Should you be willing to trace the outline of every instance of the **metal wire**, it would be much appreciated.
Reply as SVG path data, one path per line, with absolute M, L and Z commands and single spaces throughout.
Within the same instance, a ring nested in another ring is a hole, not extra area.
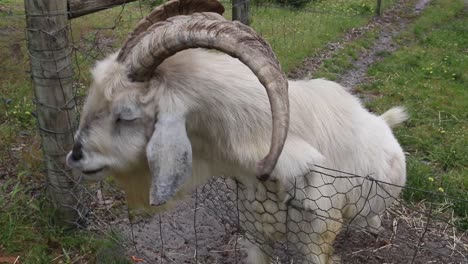
M 143 263 L 245 263 L 246 251 L 256 248 L 273 263 L 318 263 L 328 258 L 333 262 L 335 258 L 341 257 L 343 263 L 381 263 L 385 262 L 412 263 L 422 262 L 429 258 L 436 263 L 468 263 L 468 242 L 465 231 L 458 227 L 456 219 L 452 216 L 453 208 L 438 204 L 468 203 L 460 198 L 379 181 L 372 175 L 358 175 L 314 164 L 306 175 L 299 175 L 291 182 L 287 201 L 280 197 L 274 182 L 259 183 L 254 187 L 245 185 L 233 179 L 222 177 L 213 178 L 210 182 L 198 188 L 186 203 L 181 203 L 175 210 L 152 216 L 135 216 L 125 205 L 123 193 L 110 184 L 103 182 L 99 185 L 83 184 L 81 177 L 75 178 L 69 169 L 62 168 L 61 164 L 55 163 L 47 172 L 65 172 L 64 181 L 55 184 L 49 183 L 47 187 L 69 193 L 73 201 L 56 201 L 60 207 L 76 210 L 79 216 L 73 223 L 89 230 L 101 233 L 126 249 L 126 253 L 143 259 Z M 64 57 L 74 53 L 75 74 L 71 76 L 59 76 L 68 65 L 47 69 L 38 64 L 33 66 L 57 75 L 53 77 L 61 81 L 73 77 L 75 83 L 73 94 L 60 105 L 50 105 L 35 98 L 35 105 L 57 112 L 72 110 L 79 99 L 78 87 L 85 83 L 81 64 L 90 64 L 112 51 L 115 47 L 102 41 L 104 34 L 112 33 L 125 23 L 136 23 L 139 18 L 133 18 L 124 12 L 127 7 L 123 5 L 111 24 L 96 28 L 92 34 L 76 38 L 73 20 L 65 27 L 50 32 L 40 31 L 52 38 L 61 31 L 70 31 L 71 42 Z M 264 25 L 262 34 L 268 36 L 280 30 L 282 37 L 272 43 L 274 49 L 276 43 L 287 44 L 290 49 L 286 53 L 293 53 L 296 47 L 304 45 L 303 35 L 325 34 L 314 31 L 313 25 L 305 28 L 298 19 L 291 21 L 282 16 L 269 18 L 284 21 L 281 28 L 268 27 L 269 21 L 259 21 L 257 15 L 265 10 L 289 10 L 298 15 L 303 13 L 345 17 L 363 17 L 371 19 L 372 15 L 357 12 L 343 13 L 313 8 L 297 9 L 293 7 L 297 2 L 254 1 L 251 5 L 251 17 L 256 25 Z M 344 197 L 351 192 L 360 193 L 357 200 L 347 204 L 351 209 L 354 205 L 356 212 L 351 219 L 343 219 L 340 215 L 343 208 L 332 204 L 339 197 Z M 432 198 L 428 202 L 412 204 L 392 195 L 391 188 L 403 189 L 403 192 L 421 192 Z M 79 121 L 68 116 L 67 121 L 73 129 L 60 131 L 38 126 L 39 134 L 56 137 L 72 134 Z M 374 199 L 383 199 L 385 203 L 393 201 L 394 205 L 387 211 L 373 211 L 369 203 Z M 296 180 L 312 175 L 322 178 L 323 184 L 316 185 Z M 29 17 L 42 16 L 46 17 L 69 15 L 67 10 L 49 14 L 25 14 Z M 394 252 L 406 247 L 413 249 L 413 253 L 403 256 Z M 346 191 L 337 188 L 337 181 L 351 185 Z M 326 195 L 309 195 L 314 192 L 321 194 L 324 188 L 335 189 Z M 60 153 L 45 153 L 50 156 L 62 156 L 69 151 L 65 149 Z M 62 57 L 42 59 L 42 62 L 59 61 Z M 247 247 L 238 243 L 240 239 L 250 242 Z M 119 239 L 114 236 L 114 232 L 122 233 L 123 238 Z M 18 13 L 10 17 L 23 17 L 26 15 Z M 226 2 L 225 6 L 231 6 L 231 2 Z M 374 246 L 383 241 L 384 245 Z M 329 20 L 316 22 L 322 24 Z M 245 0 L 240 5 L 250 2 Z

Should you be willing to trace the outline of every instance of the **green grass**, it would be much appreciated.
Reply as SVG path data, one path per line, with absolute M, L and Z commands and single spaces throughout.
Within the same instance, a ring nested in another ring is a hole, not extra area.
M 67 230 L 54 223 L 55 213 L 44 195 L 46 191 L 44 169 L 42 162 L 42 151 L 40 147 L 40 139 L 35 130 L 36 126 L 34 115 L 33 91 L 29 74 L 29 64 L 25 36 L 24 3 L 20 0 L 1 1 L 2 10 L 0 14 L 0 176 L 0 256 L 20 256 L 21 263 L 95 263 L 99 257 L 100 263 L 130 263 L 128 257 L 122 258 L 123 254 L 117 246 L 120 238 L 110 230 L 105 235 L 94 232 Z M 96 30 L 100 28 L 98 36 L 116 40 L 111 45 L 117 46 L 131 28 L 140 19 L 138 4 L 127 7 L 133 12 L 124 12 L 121 21 L 115 20 L 122 9 L 117 8 L 74 20 L 72 24 L 73 39 L 80 52 L 77 53 L 77 63 L 80 67 L 75 67 L 76 79 L 81 83 L 89 83 L 88 69 L 95 61 L 88 56 L 104 56 L 96 51 L 90 43 L 96 35 Z M 115 26 L 116 30 L 110 29 Z
M 378 37 L 378 30 L 371 30 L 371 31 L 364 33 L 362 37 L 352 42 L 346 43 L 343 49 L 329 59 L 325 60 L 321 66 L 314 73 L 314 78 L 324 78 L 335 81 L 345 72 L 353 67 L 353 63 L 357 60 L 360 53 L 364 50 L 369 49 L 374 42 Z M 377 54 L 383 57 L 389 54 Z
M 468 217 L 468 137 L 468 57 L 466 51 L 468 44 L 468 35 L 465 28 L 468 23 L 467 15 L 463 13 L 464 5 L 463 1 L 445 0 L 436 0 L 399 40 L 405 47 L 376 65 L 369 70 L 369 76 L 377 81 L 360 89 L 365 93 L 377 93 L 385 96 L 370 102 L 369 107 L 377 112 L 381 112 L 393 105 L 405 105 L 411 113 L 411 119 L 404 128 L 397 130 L 397 136 L 404 147 L 410 154 L 408 158 L 408 186 L 438 192 L 466 200 L 455 202 L 454 206 L 459 216 Z M 415 199 L 428 199 L 420 194 L 415 197 L 413 193 L 408 192 L 405 197 Z
M 101 261 L 108 259 L 109 261 L 100 263 L 131 263 L 122 256 L 121 250 L 118 246 L 119 236 L 110 232 L 110 238 L 104 238 L 89 232 L 63 229 L 53 223 L 54 216 L 46 199 L 42 196 L 33 195 L 36 189 L 31 186 L 26 174 L 21 174 L 16 178 L 10 179 L 1 185 L 0 192 L 5 195 L 0 195 L 0 256 L 20 256 L 21 263 L 29 264 L 44 263 L 74 263 L 83 261 L 79 263 L 95 263 L 97 254 Z
M 337 1 L 322 1 L 309 3 L 304 9 L 296 9 L 276 8 L 270 5 L 267 9 L 263 6 L 252 6 L 251 12 L 253 19 L 252 26 L 269 41 L 278 57 L 284 70 L 288 71 L 298 66 L 306 58 L 315 55 L 323 48 L 326 43 L 339 39 L 345 32 L 351 28 L 360 26 L 370 19 L 374 13 L 376 2 L 375 0 L 366 0 L 350 1 L 341 0 Z M 385 1 L 384 9 L 396 1 Z
M 464 227 L 468 227 L 468 86 L 468 57 L 466 49 L 468 45 L 468 36 L 466 29 L 468 21 L 462 0 L 435 0 L 397 41 L 403 47 L 393 54 L 387 53 L 378 54 L 385 59 L 370 68 L 367 75 L 374 81 L 369 84 L 357 87 L 357 92 L 378 97 L 366 105 L 373 111 L 381 113 L 395 105 L 402 105 L 408 108 L 411 118 L 404 127 L 395 130 L 397 137 L 409 155 L 407 160 L 408 176 L 407 186 L 417 189 L 431 191 L 437 195 L 408 189 L 403 195 L 409 201 L 432 200 L 446 202 L 443 196 L 448 195 L 459 199 L 450 199 L 457 216 Z M 371 31 L 358 41 L 350 43 L 334 57 L 326 61 L 315 76 L 334 79 L 352 66 L 356 54 L 358 54 L 377 38 L 377 32 Z
M 446 0 L 431 8 L 400 41 L 409 46 L 397 53 L 371 69 L 370 74 L 377 80 L 372 85 L 360 88 L 363 92 L 388 94 L 368 106 L 379 113 L 393 104 L 407 105 L 413 117 L 406 127 L 397 131 L 397 136 L 411 154 L 408 161 L 409 185 L 465 198 L 468 184 L 466 173 L 466 122 L 466 89 L 466 51 L 462 53 L 462 47 L 466 47 L 466 32 L 463 38 L 457 36 L 464 32 L 460 29 L 467 19 L 462 18 L 452 19 L 461 7 L 459 2 Z M 45 181 L 41 159 L 39 139 L 35 132 L 35 121 L 33 117 L 32 90 L 28 74 L 29 68 L 24 36 L 23 3 L 19 0 L 11 0 L 1 3 L 11 9 L 13 16 L 5 12 L 0 13 L 0 37 L 0 144 L 0 170 L 7 170 L 6 176 L 0 176 L 0 254 L 22 255 L 22 263 L 49 263 L 53 260 L 64 263 L 70 263 L 79 258 L 93 262 L 96 255 L 105 259 L 114 255 L 115 241 L 111 238 L 106 238 L 87 232 L 71 232 L 60 228 L 52 223 L 53 213 L 44 197 L 36 192 L 44 192 L 44 188 L 38 187 Z M 375 6 L 375 0 L 332 1 L 324 0 L 306 6 L 307 12 L 291 9 L 252 7 L 253 27 L 263 34 L 272 45 L 286 71 L 300 64 L 303 59 L 320 51 L 327 42 L 339 39 L 346 30 L 363 24 L 371 17 Z M 89 67 L 97 60 L 118 46 L 141 16 L 138 3 L 128 5 L 124 11 L 120 7 L 72 20 L 72 39 L 79 51 L 76 55 L 76 78 L 80 85 L 80 94 L 84 94 L 89 81 Z M 339 60 L 328 62 L 330 68 L 324 73 L 333 76 L 334 72 L 342 71 L 376 35 L 372 32 L 363 39 L 354 43 Z M 103 263 L 118 263 L 122 260 L 113 259 Z M 459 212 L 466 210 L 461 203 Z M 414 195 L 411 199 L 425 199 Z M 99 50 L 94 41 L 100 41 Z M 231 11 L 227 7 L 227 18 Z M 456 35 L 451 31 L 458 28 Z

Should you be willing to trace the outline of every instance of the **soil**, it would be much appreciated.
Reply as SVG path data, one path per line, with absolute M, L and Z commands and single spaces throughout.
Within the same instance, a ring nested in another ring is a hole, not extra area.
M 192 196 L 167 213 L 151 218 L 135 220 L 130 224 L 127 219 L 118 217 L 108 222 L 122 230 L 133 244 L 125 245 L 128 249 L 127 256 L 135 256 L 142 259 L 141 263 L 245 263 L 245 249 L 241 243 L 236 243 L 243 237 L 243 233 L 238 229 L 237 214 L 235 202 L 235 192 L 226 187 L 225 180 L 217 179 L 198 189 L 197 196 Z M 432 211 L 422 204 L 410 206 L 402 203 L 397 203 L 382 216 L 383 230 L 377 235 L 367 231 L 348 228 L 341 231 L 335 243 L 335 256 L 339 257 L 343 264 L 378 263 L 432 263 L 449 264 L 468 263 L 468 234 L 457 230 L 451 224 L 450 216 L 428 219 L 427 215 L 432 215 Z M 272 263 L 305 263 L 293 245 L 286 245 L 278 244 L 274 253 L 275 259 L 282 260 Z
M 301 79 L 313 77 L 314 73 L 322 64 L 327 59 L 331 57 L 339 51 L 344 48 L 345 44 L 356 40 L 363 36 L 367 31 L 376 30 L 380 33 L 371 48 L 362 51 L 359 55 L 358 59 L 354 61 L 353 67 L 339 76 L 338 83 L 352 90 L 358 85 L 365 83 L 369 81 L 366 75 L 367 71 L 371 65 L 379 61 L 383 58 L 382 54 L 387 54 L 393 52 L 398 49 L 398 45 L 392 39 L 404 30 L 407 26 L 430 2 L 430 0 L 418 0 L 413 8 L 408 8 L 407 1 L 402 0 L 390 9 L 384 12 L 378 17 L 376 17 L 367 24 L 361 27 L 353 29 L 349 32 L 338 42 L 328 43 L 326 48 L 317 56 L 304 60 L 303 64 L 290 73 L 289 77 L 293 79 Z

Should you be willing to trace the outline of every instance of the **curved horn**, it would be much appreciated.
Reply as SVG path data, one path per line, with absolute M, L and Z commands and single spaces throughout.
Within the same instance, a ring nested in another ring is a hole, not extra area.
M 133 50 L 127 61 L 129 69 L 129 78 L 133 81 L 143 82 L 149 80 L 155 70 L 164 60 L 180 51 L 192 48 L 199 48 L 216 49 L 237 58 L 249 67 L 255 74 L 266 89 L 270 101 L 273 121 L 271 146 L 268 155 L 257 164 L 257 177 L 262 180 L 267 180 L 274 168 L 284 146 L 289 126 L 289 116 L 288 83 L 269 44 L 254 31 L 241 23 L 227 21 L 220 15 L 213 13 L 199 13 L 191 16 L 178 16 L 156 24 L 149 29 L 142 40 Z
M 178 15 L 190 15 L 199 12 L 214 12 L 219 14 L 223 14 L 225 10 L 222 4 L 216 0 L 171 0 L 157 7 L 148 15 L 138 23 L 132 33 L 129 34 L 122 47 L 117 57 L 117 61 L 122 62 L 125 60 L 130 51 L 141 39 L 145 35 L 143 33 L 151 26 L 156 23 Z

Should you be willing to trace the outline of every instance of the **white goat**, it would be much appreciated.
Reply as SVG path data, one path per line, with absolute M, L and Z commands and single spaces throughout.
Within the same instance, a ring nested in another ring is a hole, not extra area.
M 407 118 L 402 108 L 394 108 L 379 117 L 367 112 L 357 99 L 336 83 L 324 80 L 289 81 L 289 113 L 286 82 L 268 45 L 249 28 L 240 24 L 226 21 L 216 14 L 208 13 L 180 16 L 205 11 L 223 13 L 222 6 L 216 1 L 171 1 L 157 9 L 138 25 L 119 53 L 111 55 L 96 65 L 92 72 L 94 80 L 85 103 L 75 145 L 67 158 L 68 164 L 84 173 L 87 177 L 96 179 L 109 174 L 114 175 L 124 188 L 130 207 L 159 206 L 191 191 L 214 175 L 227 175 L 240 181 L 247 188 L 240 194 L 243 227 L 266 242 L 262 248 L 250 246 L 248 263 L 269 263 L 272 242 L 279 240 L 303 241 L 299 248 L 310 263 L 332 263 L 333 241 L 344 224 L 349 223 L 379 229 L 380 223 L 379 216 L 400 192 L 399 186 L 405 185 L 405 157 L 389 126 L 398 124 Z M 371 175 L 373 179 L 394 184 L 387 186 L 377 185 L 362 178 L 331 171 L 321 174 L 315 164 L 359 175 Z M 286 201 L 304 208 L 300 210 L 292 209 L 286 218 Z M 188 49 L 198 47 L 218 49 L 238 58 L 202 49 Z M 261 163 L 256 164 L 268 151 L 272 136 L 270 154 Z M 266 87 L 270 98 L 272 114 L 262 84 Z M 258 180 L 255 175 L 267 180 L 269 174 L 273 178 L 264 182 Z

